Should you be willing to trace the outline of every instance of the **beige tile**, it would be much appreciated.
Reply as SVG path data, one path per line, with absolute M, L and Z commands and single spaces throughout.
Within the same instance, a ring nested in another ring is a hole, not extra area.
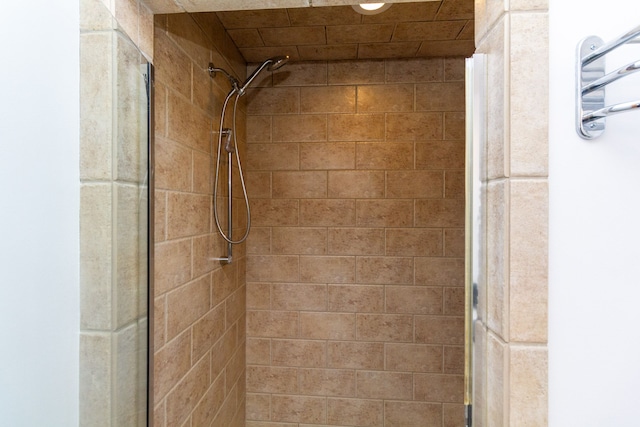
M 412 399 L 413 390 L 412 383 L 412 374 L 408 373 L 385 372 L 369 371 L 358 371 L 356 375 L 357 397 L 379 399 L 408 400 Z
M 456 427 L 464 424 L 465 420 L 465 408 L 463 404 L 443 404 L 443 427 Z
M 177 335 L 181 333 L 209 310 L 210 306 L 210 302 L 211 284 L 209 275 L 189 283 L 167 294 L 167 339 L 170 340 Z
M 355 280 L 355 257 L 339 256 L 300 256 L 300 282 L 329 283 L 353 283 Z
M 382 286 L 336 285 L 330 285 L 328 289 L 328 308 L 330 311 L 351 312 L 380 312 L 384 311 L 384 291 Z
M 301 367 L 322 367 L 326 365 L 326 343 L 320 341 L 298 340 L 284 340 L 274 339 L 271 343 L 271 366 L 278 366 Z M 301 388 L 300 392 L 308 395 Z
M 272 233 L 273 254 L 288 254 L 323 255 L 327 253 L 327 228 L 284 227 L 274 227 Z
M 332 23 L 337 24 L 356 24 L 360 22 L 360 16 L 349 7 L 328 7 L 326 8 L 311 9 L 307 8 L 293 8 L 288 11 L 291 24 L 295 26 L 302 25 L 328 25 Z
M 421 43 L 419 51 L 417 52 L 417 56 L 432 57 L 441 57 L 445 56 L 462 57 L 469 57 L 475 52 L 475 48 L 473 40 L 438 40 L 434 41 L 426 41 Z
M 302 87 L 300 90 L 300 109 L 301 113 L 356 113 L 356 86 L 318 86 L 316 87 Z
M 464 168 L 464 139 L 457 141 L 422 142 L 416 143 L 416 168 L 421 169 L 439 169 Z
M 413 225 L 414 208 L 414 204 L 412 200 L 358 200 L 356 203 L 356 224 L 360 227 L 405 227 Z
M 162 191 L 156 190 L 154 197 L 154 240 L 156 243 L 166 240 L 166 213 L 167 193 Z
M 274 172 L 272 175 L 272 182 L 273 188 L 272 193 L 272 197 L 277 198 L 287 198 L 294 199 L 298 198 L 302 199 L 307 198 L 327 198 L 327 172 L 323 171 L 302 171 L 300 172 Z
M 228 32 L 233 40 L 237 47 L 241 48 L 245 47 L 262 46 L 264 45 L 257 28 L 248 28 L 246 29 L 229 29 Z
M 533 13 L 519 14 L 511 14 L 510 53 L 510 83 L 509 100 L 510 112 L 509 116 L 510 124 L 510 176 L 548 176 L 548 159 L 549 155 L 548 140 L 548 117 L 545 115 L 538 120 L 518 120 L 514 117 L 524 117 L 527 111 L 522 104 L 532 92 L 536 92 L 536 101 L 543 105 L 548 104 L 549 70 L 548 48 L 549 42 L 548 15 L 544 13 Z M 529 75 L 526 79 L 521 74 L 529 69 Z M 531 39 L 536 39 L 539 43 L 530 43 Z M 522 46 L 531 45 L 526 49 Z
M 112 34 L 83 34 L 80 40 L 80 54 L 83 59 L 80 71 L 80 94 L 82 101 L 80 113 L 81 122 L 80 131 L 80 178 L 85 179 L 111 179 L 112 173 L 112 151 L 114 127 L 114 101 L 112 92 L 115 78 L 112 64 L 114 60 L 111 53 L 114 45 Z
M 365 426 L 379 426 L 383 425 L 383 401 L 379 400 L 357 399 L 346 399 L 328 398 L 327 403 L 327 422 L 332 425 L 339 425 L 343 424 Z
M 436 316 L 415 316 L 415 339 L 416 343 L 433 344 L 460 345 L 464 344 L 464 317 Z
M 407 84 L 387 84 L 383 85 L 358 86 L 357 91 L 357 111 L 360 113 L 385 112 L 394 112 L 413 111 L 414 105 L 414 86 Z
M 329 339 L 336 340 L 353 340 L 355 337 L 355 315 L 350 313 L 326 313 L 320 312 L 316 313 L 308 312 L 300 312 L 300 336 L 304 338 L 325 340 Z
M 327 366 L 333 368 L 356 369 L 363 369 L 382 370 L 384 367 L 384 343 L 370 342 L 336 341 L 328 343 Z
M 317 311 L 326 310 L 327 306 L 327 286 L 323 284 L 273 284 L 271 292 L 271 308 L 274 310 L 302 310 Z
M 357 283 L 369 284 L 412 284 L 414 280 L 413 275 L 413 259 L 408 257 L 358 257 L 356 264 L 356 273 Z
M 384 193 L 385 177 L 383 171 L 330 171 L 328 174 L 328 196 L 335 199 L 348 198 L 378 198 L 383 197 Z
M 386 60 L 386 81 L 390 83 L 408 83 L 427 82 L 442 81 L 444 73 L 443 62 L 443 58 L 406 58 L 404 59 L 390 59 Z
M 410 3 L 396 3 L 384 13 L 373 15 L 369 15 L 363 16 L 363 22 L 367 23 L 374 22 L 383 22 L 410 21 L 414 20 L 416 16 L 424 17 L 427 20 L 433 20 L 435 17 L 440 5 L 429 2 L 412 2 Z
M 155 255 L 154 288 L 156 296 L 161 295 L 187 282 L 191 276 L 191 245 L 189 240 L 177 240 L 155 245 Z
M 255 199 L 250 202 L 252 217 L 252 225 L 258 227 L 284 226 L 297 225 L 299 216 L 299 204 L 298 200 L 284 199 Z
M 416 426 L 420 425 L 431 426 L 438 426 L 442 425 L 442 405 L 434 403 L 401 401 L 385 401 L 384 412 L 384 419 L 385 425 L 394 426 Z
M 205 352 L 210 350 L 215 342 L 222 337 L 225 331 L 225 326 L 224 305 L 219 305 L 209 311 L 194 323 L 192 330 L 192 351 L 195 359 L 199 359 Z M 193 300 L 188 302 L 196 304 Z
M 167 207 L 167 237 L 172 239 L 208 233 L 209 229 L 211 214 L 211 198 L 207 195 L 199 195 L 184 193 L 169 193 Z
M 165 139 L 156 137 L 155 152 L 155 188 L 182 191 L 189 191 L 191 188 L 192 164 L 192 151 L 184 146 Z
M 272 420 L 297 423 L 305 423 L 318 424 L 323 422 L 326 418 L 326 398 L 321 397 L 278 395 L 272 395 Z
M 271 142 L 272 116 L 263 116 L 249 115 L 247 118 L 246 132 L 247 132 L 247 143 L 262 142 Z
M 192 191 L 201 194 L 212 194 L 213 185 L 212 174 L 212 163 L 210 155 L 197 151 L 193 151 L 193 166 L 192 187 Z
M 385 248 L 385 241 L 384 230 L 379 228 L 330 228 L 328 231 L 328 253 L 334 255 L 383 255 Z
M 444 373 L 461 375 L 464 374 L 465 364 L 465 350 L 464 346 L 444 346 L 444 361 L 443 365 L 444 367 Z
M 442 314 L 443 310 L 443 293 L 442 288 L 438 287 L 393 286 L 387 286 L 385 291 L 386 311 L 388 313 L 425 314 Z
M 434 83 L 416 84 L 416 111 L 464 111 L 465 105 L 465 91 L 464 82 L 432 82 Z
M 308 199 L 300 201 L 300 218 L 299 225 L 308 226 L 351 226 L 355 225 L 355 219 L 356 209 L 354 200 L 329 199 L 319 200 Z
M 273 116 L 273 140 L 285 142 L 304 142 L 327 141 L 327 116 L 322 114 L 317 115 L 311 114 L 304 115 L 284 116 Z M 304 104 L 305 100 L 303 91 L 302 108 L 304 109 Z
M 441 198 L 443 194 L 444 175 L 441 171 L 419 171 L 390 171 L 386 172 L 386 197 L 391 198 L 403 198 L 407 199 L 414 198 Z
M 252 308 L 258 310 L 268 310 L 271 306 L 271 285 L 268 283 L 262 283 L 248 282 L 247 285 L 247 308 Z
M 113 193 L 110 184 L 99 184 L 91 185 L 83 184 L 80 190 L 80 250 L 82 254 L 80 262 L 80 279 L 81 283 L 80 302 L 80 324 L 83 329 L 96 329 L 111 330 L 113 321 L 112 282 L 114 278 L 113 265 L 115 261 L 112 254 L 114 243 L 112 237 L 114 231 L 112 225 Z M 156 280 L 160 280 L 159 286 L 162 290 L 166 285 L 164 274 L 165 270 L 156 271 Z M 161 258 L 165 253 L 159 253 Z
M 278 88 L 272 88 L 267 90 L 259 89 L 252 89 L 247 92 L 247 112 L 249 115 L 254 114 L 294 114 L 299 112 L 300 106 L 300 94 L 299 88 L 291 87 L 292 88 L 283 87 Z
M 271 399 L 270 395 L 266 394 L 247 393 L 246 398 L 246 415 L 247 421 L 252 420 L 270 420 Z
M 426 286 L 456 286 L 460 287 L 464 286 L 464 259 L 446 258 L 415 258 L 415 284 Z
M 312 170 L 351 169 L 355 168 L 356 144 L 351 142 L 333 142 L 329 143 L 300 144 L 300 169 L 305 170 Z
M 173 140 L 181 143 L 188 147 L 196 149 L 205 152 L 210 152 L 210 138 L 211 119 L 201 110 L 182 97 L 169 92 L 167 110 L 168 108 L 168 137 Z
M 299 393 L 307 395 L 347 397 L 355 396 L 355 370 L 321 369 L 309 369 L 305 368 L 299 370 Z
M 238 283 L 239 281 L 237 271 L 235 264 L 227 264 L 213 272 L 213 276 L 212 305 L 217 305 L 232 294 L 238 287 Z
M 226 29 L 242 28 L 254 28 L 280 26 L 289 26 L 289 21 L 286 9 L 268 9 L 259 11 L 253 10 L 246 10 L 226 12 L 228 11 L 219 12 L 216 14 Z
M 460 375 L 421 374 L 414 374 L 414 396 L 415 400 L 434 402 L 462 403 L 464 392 L 464 377 Z
M 213 420 L 217 412 L 222 408 L 225 396 L 224 383 L 224 378 L 218 377 L 211 385 L 200 402 L 199 401 L 192 414 L 192 422 L 196 425 L 209 425 Z
M 412 143 L 394 143 L 386 142 L 380 143 L 376 142 L 372 143 L 364 142 L 356 143 L 356 169 L 409 169 L 413 168 L 414 160 Z
M 465 234 L 464 229 L 458 229 L 453 228 L 449 229 L 444 229 L 444 257 L 463 257 L 465 254 Z
M 248 256 L 247 263 L 247 271 L 246 273 L 247 281 L 266 281 L 285 282 L 298 281 L 299 275 L 299 262 L 297 256 L 274 256 L 268 255 L 264 256 L 256 255 Z
M 273 82 L 274 86 L 304 86 L 327 85 L 327 63 L 313 61 L 309 62 L 299 61 L 301 62 L 290 63 L 285 67 L 273 72 Z
M 328 84 L 362 84 L 383 83 L 385 79 L 385 62 L 382 60 L 369 60 L 365 61 L 340 61 L 328 63 Z
M 89 424 L 99 424 L 101 420 L 110 419 L 110 401 L 103 396 L 112 394 L 112 370 L 111 366 L 112 348 L 112 334 L 93 332 L 81 332 L 79 343 L 80 348 L 79 365 L 80 379 L 79 377 L 80 405 L 79 418 L 81 422 Z M 159 380 L 166 381 L 165 377 Z
M 397 24 L 391 41 L 396 42 L 418 41 L 420 42 L 428 40 L 448 40 L 455 39 L 462 29 L 464 25 L 464 21 L 438 21 L 432 22 L 425 21 L 421 22 L 401 22 Z
M 248 195 L 250 199 L 259 198 L 271 198 L 271 172 L 261 172 L 245 171 L 245 181 Z
M 509 390 L 510 394 L 509 405 L 509 411 L 510 425 L 526 426 L 547 425 L 548 421 L 548 356 L 546 347 L 512 346 L 510 348 L 509 373 Z
M 270 144 L 251 144 L 248 150 L 245 164 L 248 171 L 265 170 L 295 170 L 299 169 L 299 148 L 298 144 L 292 143 L 272 143 Z
M 153 315 L 154 326 L 153 333 L 154 331 L 153 340 L 154 352 L 158 350 L 165 344 L 166 340 L 166 322 L 165 315 L 166 311 L 165 296 L 163 295 L 162 297 L 154 298 L 153 309 L 154 310 Z
M 385 346 L 385 369 L 391 371 L 428 372 L 442 372 L 443 360 L 443 351 L 441 346 L 434 346 L 411 344 L 401 344 L 387 343 Z
M 347 114 L 340 114 L 338 115 L 330 115 L 328 118 L 328 137 L 330 141 L 366 141 L 383 140 L 385 133 L 385 123 L 383 114 L 359 114 L 355 115 Z
M 259 28 L 258 30 L 265 44 L 269 46 L 285 46 L 291 44 L 291 40 L 296 40 L 297 45 L 315 45 L 324 44 L 327 40 L 325 36 L 325 28 L 321 26 L 298 26 L 294 27 L 281 27 L 277 28 L 271 27 L 267 27 Z
M 264 366 L 248 366 L 246 371 L 247 375 L 247 392 L 260 393 L 294 393 L 298 391 L 297 382 L 297 368 Z
M 548 187 L 546 181 L 526 180 L 511 180 L 510 190 L 509 269 L 509 341 L 534 342 L 547 343 L 548 284 Z
M 327 44 L 333 44 L 359 43 L 368 42 L 386 42 L 390 41 L 394 28 L 393 24 L 360 24 L 356 25 L 329 25 L 326 27 L 327 37 Z
M 261 311 L 247 310 L 247 334 L 252 337 L 269 337 L 288 338 L 298 336 L 298 313 L 287 311 Z
M 414 57 L 420 46 L 420 42 L 411 41 L 407 42 L 402 41 L 400 42 L 376 43 L 363 43 L 358 45 L 358 59 L 376 59 L 399 58 Z
M 176 338 L 157 351 L 154 356 L 154 388 L 153 393 L 156 401 L 163 399 L 166 395 L 185 375 L 191 367 L 191 346 L 190 333 L 186 332 Z
M 188 56 L 180 49 L 176 45 L 163 30 L 156 28 L 154 40 L 154 55 L 155 77 L 156 81 L 161 82 L 173 91 L 174 91 L 190 99 L 191 91 L 190 79 L 185 79 L 184 76 L 191 76 L 191 62 Z
M 461 141 L 465 139 L 465 113 L 461 112 L 444 112 L 444 140 L 456 140 Z
M 225 300 L 226 324 L 229 325 L 242 320 L 244 316 L 246 311 L 246 286 L 240 286 L 230 297 Z
M 386 116 L 386 138 L 397 141 L 402 140 L 437 140 L 443 138 L 442 113 L 427 112 L 425 113 L 388 113 Z
M 271 360 L 271 339 L 253 338 L 248 338 L 246 341 L 246 363 L 249 365 L 269 365 Z
M 357 57 L 358 45 L 354 44 L 336 44 L 332 45 L 315 45 L 311 46 L 303 45 L 297 47 L 301 60 L 309 61 L 312 60 L 327 60 L 332 61 L 354 59 Z
M 397 229 L 388 229 L 385 233 L 385 254 L 392 256 L 442 256 L 443 252 L 443 241 L 442 230 L 436 229 L 399 228 Z
M 210 59 L 210 54 L 209 41 L 204 33 L 189 14 L 169 14 L 167 17 L 167 29 L 169 37 L 189 56 L 196 66 L 202 69 L 206 69 Z
M 444 81 L 465 81 L 465 63 L 464 59 L 460 58 L 444 58 Z
M 464 315 L 465 297 L 465 289 L 460 287 L 456 287 L 454 288 L 444 288 L 444 314 L 451 315 Z
M 357 339 L 363 341 L 405 342 L 411 342 L 413 338 L 413 318 L 411 315 L 389 314 L 357 314 Z
M 456 199 L 422 199 L 415 202 L 416 207 L 415 222 L 415 226 L 426 227 L 460 227 L 464 225 L 464 200 Z
M 289 56 L 291 61 L 297 61 L 301 59 L 296 46 L 281 46 L 273 47 L 269 46 L 267 47 L 258 47 L 240 48 L 241 55 L 240 58 L 246 59 L 246 63 L 262 63 L 267 58 L 279 56 Z
M 508 383 L 506 380 L 509 371 L 508 366 L 509 355 L 508 345 L 492 334 L 487 335 L 487 353 L 485 362 L 487 371 L 486 379 L 487 383 L 487 390 L 486 395 L 487 405 L 486 409 L 488 425 L 503 426 L 509 425 L 508 405 L 509 394 Z
M 464 198 L 466 189 L 465 188 L 465 171 L 445 171 L 445 198 Z
M 486 254 L 487 264 L 486 294 L 487 326 L 502 337 L 508 339 L 509 327 L 509 310 L 508 306 L 509 296 L 509 271 L 510 253 L 508 240 L 510 227 L 507 209 L 509 201 L 510 183 L 502 181 L 490 183 L 487 189 L 487 235 L 487 250 Z
M 225 368 L 231 359 L 238 344 L 237 333 L 238 335 L 237 327 L 232 326 L 225 333 L 222 338 L 217 341 L 212 348 L 210 353 L 211 357 L 211 362 L 210 366 L 212 379 L 220 375 L 224 375 Z

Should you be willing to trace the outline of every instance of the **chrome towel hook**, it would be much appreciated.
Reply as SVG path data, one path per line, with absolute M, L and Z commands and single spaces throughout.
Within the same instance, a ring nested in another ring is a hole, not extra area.
M 593 139 L 599 136 L 604 132 L 606 124 L 606 117 L 640 108 L 640 100 L 616 104 L 608 106 L 605 105 L 605 89 L 607 85 L 621 78 L 640 70 L 640 60 L 630 63 L 607 74 L 605 69 L 606 64 L 605 55 L 623 44 L 634 42 L 640 34 L 640 25 L 609 43 L 604 43 L 602 39 L 596 36 L 590 36 L 582 40 L 578 45 L 577 52 L 576 83 L 576 130 L 583 139 Z

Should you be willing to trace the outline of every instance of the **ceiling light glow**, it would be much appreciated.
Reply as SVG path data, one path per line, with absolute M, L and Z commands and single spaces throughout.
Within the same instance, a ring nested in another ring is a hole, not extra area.
M 358 5 L 352 5 L 352 8 L 357 12 L 364 15 L 372 15 L 380 13 L 388 9 L 391 5 L 391 3 L 362 3 Z
M 385 5 L 385 3 L 364 3 L 359 6 L 366 10 L 371 11 L 377 10 Z

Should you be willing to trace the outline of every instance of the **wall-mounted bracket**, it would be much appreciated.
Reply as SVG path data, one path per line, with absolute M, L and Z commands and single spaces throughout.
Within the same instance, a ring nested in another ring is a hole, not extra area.
M 606 129 L 606 117 L 640 108 L 640 100 L 605 106 L 605 89 L 607 85 L 623 77 L 640 70 L 640 60 L 630 63 L 607 74 L 605 55 L 623 44 L 633 42 L 640 34 L 640 25 L 612 42 L 604 43 L 602 39 L 596 36 L 590 36 L 584 39 L 578 44 L 577 53 L 576 82 L 576 131 L 583 139 L 593 139 L 601 135 Z

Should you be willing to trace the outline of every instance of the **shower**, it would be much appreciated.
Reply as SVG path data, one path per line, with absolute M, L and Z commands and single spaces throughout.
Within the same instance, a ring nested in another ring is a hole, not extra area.
M 249 202 L 239 154 L 237 147 L 236 130 L 236 120 L 237 106 L 239 98 L 246 93 L 246 89 L 265 68 L 270 72 L 278 69 L 287 63 L 289 56 L 278 56 L 266 60 L 256 68 L 250 76 L 242 84 L 226 70 L 216 67 L 210 62 L 208 69 L 209 74 L 213 78 L 217 72 L 221 73 L 230 81 L 231 89 L 225 98 L 221 113 L 218 134 L 218 141 L 213 194 L 213 208 L 216 227 L 218 231 L 227 243 L 227 257 L 212 258 L 221 262 L 232 263 L 232 245 L 244 242 L 248 236 L 251 226 L 251 218 Z M 232 221 L 232 169 L 233 152 L 235 156 L 245 205 L 247 222 L 245 233 L 241 238 L 234 240 L 232 234 L 233 230 Z M 223 145 L 228 157 L 227 176 L 228 199 L 227 210 L 227 233 L 223 230 L 218 213 L 218 185 L 220 174 L 221 153 Z M 224 128 L 224 121 L 228 103 L 235 94 L 232 117 L 232 128 Z

